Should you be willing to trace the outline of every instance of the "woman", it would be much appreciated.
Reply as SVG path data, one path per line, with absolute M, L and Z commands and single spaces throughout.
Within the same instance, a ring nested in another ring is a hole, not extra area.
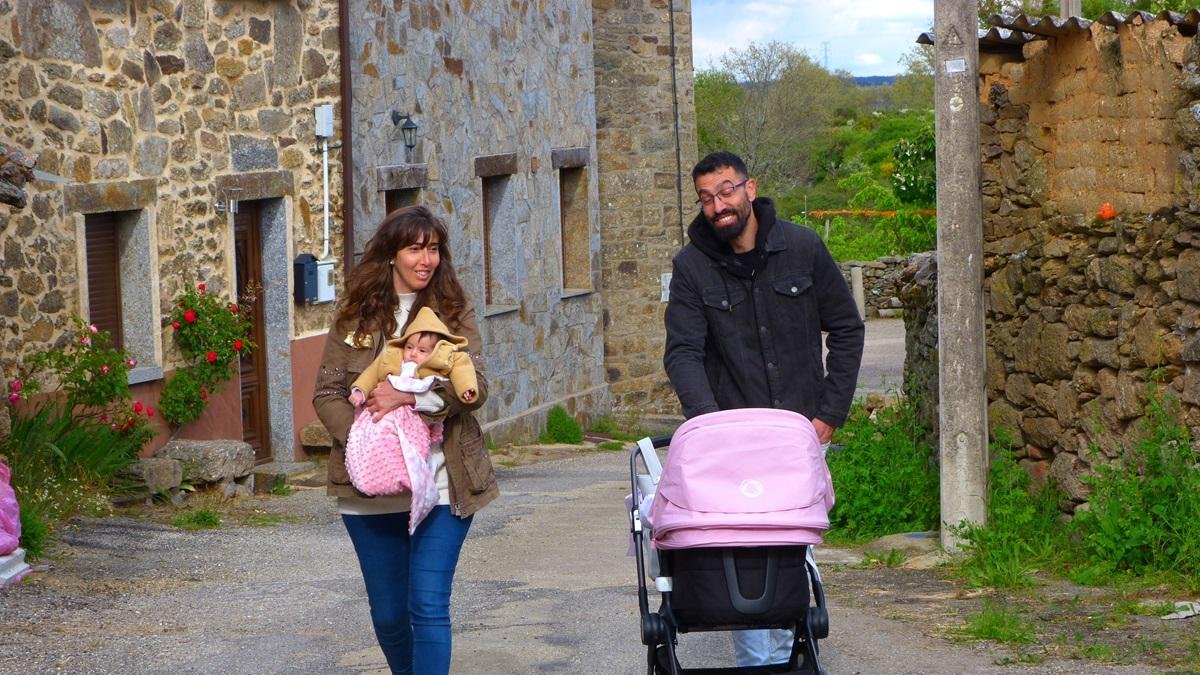
M 472 413 L 488 399 L 475 314 L 453 270 L 445 225 L 425 207 L 405 207 L 387 215 L 367 245 L 361 262 L 349 275 L 345 292 L 326 342 L 313 401 L 316 412 L 334 440 L 328 464 L 328 493 L 338 498 L 338 509 L 355 548 L 366 586 L 375 633 L 391 669 L 396 674 L 445 675 L 449 672 L 451 645 L 449 602 L 454 570 L 474 513 L 498 496 L 498 489 L 479 425 Z M 368 498 L 353 488 L 344 465 L 344 448 L 355 410 L 348 398 L 353 382 L 385 346 L 387 339 L 398 336 L 421 307 L 430 307 L 454 334 L 465 337 L 478 380 L 476 396 L 464 403 L 449 381 L 439 383 L 429 392 L 417 394 L 396 391 L 385 379 L 368 394 L 366 411 L 377 419 L 402 405 L 414 405 L 430 420 L 444 420 L 444 439 L 440 447 L 431 447 L 431 467 L 439 488 L 439 502 L 410 536 L 408 530 L 410 495 Z

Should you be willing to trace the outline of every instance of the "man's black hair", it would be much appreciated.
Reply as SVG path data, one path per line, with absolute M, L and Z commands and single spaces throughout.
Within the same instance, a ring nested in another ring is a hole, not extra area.
M 746 165 L 740 157 L 728 151 L 718 151 L 709 154 L 699 161 L 692 170 L 693 183 L 698 177 L 715 172 L 723 168 L 731 168 L 743 178 L 748 178 L 749 174 Z

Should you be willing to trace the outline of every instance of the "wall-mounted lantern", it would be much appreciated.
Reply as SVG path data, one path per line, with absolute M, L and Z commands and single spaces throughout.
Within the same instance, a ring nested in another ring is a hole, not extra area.
M 402 114 L 398 111 L 392 110 L 391 117 L 394 125 L 399 127 L 406 150 L 406 156 L 410 155 L 416 144 L 416 133 L 419 127 L 412 119 L 411 115 L 406 113 Z
M 234 187 L 228 187 L 222 192 L 217 192 L 220 196 L 214 204 L 214 210 L 219 213 L 238 214 L 238 198 L 242 188 Z

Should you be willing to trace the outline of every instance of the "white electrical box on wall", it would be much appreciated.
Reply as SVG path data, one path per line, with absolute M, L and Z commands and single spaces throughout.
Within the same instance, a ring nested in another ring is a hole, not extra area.
M 317 295 L 314 303 L 320 303 L 332 302 L 335 298 L 334 277 L 334 266 L 335 260 L 331 258 L 324 260 L 319 260 L 316 262 L 317 272 L 316 276 L 317 282 Z
M 332 104 L 324 104 L 315 107 L 315 135 L 320 138 L 331 138 L 333 135 L 333 108 Z

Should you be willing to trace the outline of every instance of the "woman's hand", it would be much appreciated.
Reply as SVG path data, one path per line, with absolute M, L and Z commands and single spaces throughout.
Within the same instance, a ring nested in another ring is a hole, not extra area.
M 367 410 L 371 413 L 373 422 L 378 422 L 387 413 L 404 405 L 416 405 L 415 395 L 409 392 L 397 391 L 385 377 L 371 392 L 367 400 Z

